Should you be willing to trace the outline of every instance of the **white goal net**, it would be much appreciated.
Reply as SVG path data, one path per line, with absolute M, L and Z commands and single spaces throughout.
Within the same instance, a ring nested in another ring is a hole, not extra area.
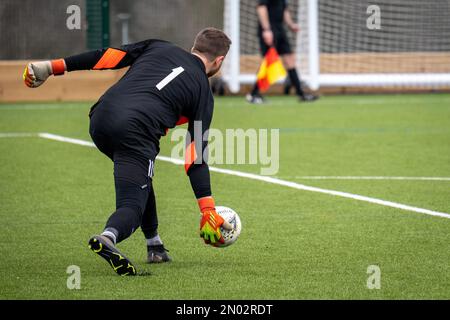
M 371 86 L 378 87 L 407 86 L 437 88 L 450 85 L 450 0 L 290 0 L 288 3 L 291 14 L 300 26 L 301 30 L 299 34 L 288 33 L 292 48 L 296 51 L 298 66 L 302 79 L 313 89 L 330 86 L 345 87 Z M 224 77 L 233 93 L 238 91 L 241 84 L 253 83 L 260 61 L 258 40 L 256 35 L 257 25 L 256 7 L 258 0 L 225 0 L 224 9 L 224 28 L 231 35 L 233 42 L 232 51 L 224 67 Z

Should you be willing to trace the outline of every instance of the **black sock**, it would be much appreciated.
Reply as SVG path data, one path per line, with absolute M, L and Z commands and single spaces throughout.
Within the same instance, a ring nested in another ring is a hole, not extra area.
M 158 221 L 156 205 L 156 201 L 154 191 L 152 184 L 149 187 L 149 194 L 143 215 L 142 220 L 141 229 L 146 239 L 150 239 L 155 237 L 158 233 L 157 228 L 158 230 Z
M 301 85 L 297 72 L 295 68 L 288 70 L 288 74 L 292 84 L 295 87 L 296 93 L 298 96 L 303 97 L 304 95 L 304 93 L 301 87 Z
M 153 229 L 148 229 L 144 230 L 144 229 L 142 230 L 146 239 L 150 239 L 153 238 L 158 235 L 158 232 L 157 228 L 151 228 Z
M 146 175 L 146 168 L 143 169 L 144 173 L 142 173 L 143 179 L 132 171 L 137 170 L 135 166 L 130 165 L 127 163 L 124 164 L 116 160 L 114 166 L 116 197 L 116 210 L 108 219 L 105 229 L 113 228 L 118 231 L 116 243 L 118 243 L 129 237 L 135 230 L 141 226 L 143 214 L 148 197 L 151 182 Z M 134 178 L 134 182 L 120 177 L 127 175 L 128 173 L 129 179 Z
M 251 92 L 252 97 L 253 96 L 258 95 L 260 95 L 259 88 L 257 82 L 256 82 Z
M 135 207 L 120 207 L 111 215 L 106 224 L 105 230 L 110 230 L 112 229 L 117 230 L 117 234 L 116 243 L 120 242 L 127 238 L 141 225 L 142 215 L 139 208 Z

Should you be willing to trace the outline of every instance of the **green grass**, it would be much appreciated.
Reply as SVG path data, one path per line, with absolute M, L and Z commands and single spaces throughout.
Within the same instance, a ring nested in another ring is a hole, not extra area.
M 239 212 L 243 223 L 243 231 L 236 245 L 223 249 L 204 246 L 198 235 L 198 214 L 195 200 L 182 167 L 158 161 L 154 180 L 160 221 L 160 233 L 174 260 L 171 264 L 145 265 L 145 242 L 140 231 L 118 246 L 137 264 L 139 270 L 151 275 L 124 278 L 116 276 L 107 264 L 87 249 L 87 241 L 91 235 L 100 232 L 108 216 L 114 209 L 114 192 L 111 162 L 96 149 L 32 137 L 0 138 L 0 269 L 0 299 L 340 299 L 450 299 L 450 220 L 333 196 L 292 189 L 277 185 L 216 173 L 211 173 L 213 190 L 217 203 L 231 207 Z M 428 95 L 390 95 L 325 97 L 313 104 L 300 104 L 292 97 L 271 97 L 268 104 L 261 106 L 247 105 L 241 97 L 217 98 L 213 124 L 214 128 L 280 128 L 280 169 L 276 177 L 303 184 L 364 195 L 443 212 L 450 213 L 450 181 L 302 180 L 302 176 L 421 176 L 450 177 L 450 94 Z M 88 103 L 50 103 L 46 104 L 0 104 L 0 132 L 46 132 L 88 140 Z M 381 290 L 369 290 L 366 286 L 368 265 L 378 265 L 381 269 Z M 66 267 L 77 264 L 81 270 L 81 290 L 68 290 Z M 220 167 L 259 174 L 259 165 L 224 165 Z M 172 145 L 167 137 L 162 142 L 161 154 L 170 155 Z

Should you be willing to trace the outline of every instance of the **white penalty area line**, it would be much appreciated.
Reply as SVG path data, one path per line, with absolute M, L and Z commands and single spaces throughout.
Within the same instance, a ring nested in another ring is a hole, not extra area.
M 233 170 L 209 166 L 210 171 L 245 178 L 283 186 L 299 190 L 314 192 L 371 203 L 403 210 L 450 219 L 450 214 L 448 213 L 434 211 L 385 200 L 365 196 L 344 192 L 320 188 L 305 185 L 276 178 Z M 79 145 L 91 147 L 95 147 L 94 143 L 88 141 L 66 137 L 49 133 L 39 133 L 35 136 L 42 138 Z M 184 165 L 184 161 L 164 156 L 158 156 L 157 159 L 163 161 L 172 163 L 176 165 Z

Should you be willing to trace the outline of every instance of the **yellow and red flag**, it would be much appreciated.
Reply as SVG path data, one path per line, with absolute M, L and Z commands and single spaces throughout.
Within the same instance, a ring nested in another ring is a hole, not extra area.
M 266 91 L 270 86 L 270 85 L 283 78 L 286 77 L 286 72 L 281 61 L 279 56 L 275 48 L 271 47 L 267 52 L 263 60 L 258 72 L 257 76 L 257 80 L 258 88 L 262 91 Z

